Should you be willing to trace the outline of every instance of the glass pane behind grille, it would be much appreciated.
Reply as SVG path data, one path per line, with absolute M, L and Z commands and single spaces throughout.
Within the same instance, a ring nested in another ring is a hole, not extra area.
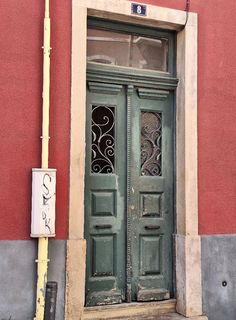
M 92 139 L 91 143 L 92 147 L 91 154 L 91 173 L 104 174 L 110 174 L 115 172 L 115 110 L 115 106 L 99 105 L 93 105 L 92 108 L 91 126 L 92 136 L 91 134 Z
M 89 28 L 88 30 L 87 45 L 87 60 L 91 62 L 129 67 L 152 70 L 167 71 L 168 41 L 168 39 L 162 38 L 152 38 L 123 33 L 104 30 L 100 30 Z
M 161 113 L 155 112 L 141 112 L 141 176 L 162 176 L 161 159 L 161 137 L 162 117 Z

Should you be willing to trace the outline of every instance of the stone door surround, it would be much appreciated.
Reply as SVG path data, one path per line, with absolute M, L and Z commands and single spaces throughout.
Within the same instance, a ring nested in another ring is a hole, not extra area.
M 147 5 L 147 16 L 138 16 L 131 14 L 131 2 L 127 0 L 72 0 L 72 22 L 71 109 L 70 156 L 70 184 L 69 223 L 69 238 L 67 244 L 67 263 L 66 314 L 65 318 L 69 320 L 81 319 L 84 306 L 85 266 L 86 242 L 84 238 L 84 183 L 85 161 L 85 129 L 86 121 L 85 117 L 86 95 L 86 54 L 87 16 L 97 17 L 148 26 L 177 31 L 177 75 L 179 82 L 176 94 L 176 229 L 175 242 L 177 311 L 184 316 L 197 318 L 202 315 L 201 255 L 200 237 L 198 233 L 198 197 L 197 174 L 197 13 L 190 13 L 186 20 L 186 12 L 157 6 Z

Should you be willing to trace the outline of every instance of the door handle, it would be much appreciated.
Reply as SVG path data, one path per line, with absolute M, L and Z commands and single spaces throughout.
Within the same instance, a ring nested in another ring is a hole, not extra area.
M 150 230 L 156 230 L 160 229 L 160 226 L 151 225 L 147 225 L 146 227 L 145 225 L 145 229 Z
M 107 229 L 112 228 L 112 225 L 108 224 L 105 224 L 101 225 L 95 225 L 95 228 L 98 229 Z

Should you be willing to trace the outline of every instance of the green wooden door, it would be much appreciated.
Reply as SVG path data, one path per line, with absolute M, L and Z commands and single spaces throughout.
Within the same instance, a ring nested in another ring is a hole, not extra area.
M 128 135 L 131 139 L 128 139 L 128 196 L 127 201 L 128 205 L 127 216 L 127 242 L 130 249 L 130 266 L 128 266 L 128 280 L 131 290 L 130 294 L 132 301 L 144 301 L 168 299 L 172 290 L 172 244 L 173 222 L 173 100 L 173 95 L 171 93 L 161 90 L 130 87 L 128 91 Z
M 168 299 L 173 293 L 172 266 L 173 201 L 173 93 L 169 91 L 138 87 L 132 85 L 105 83 L 90 81 L 87 85 L 87 117 L 86 150 L 85 217 L 85 234 L 87 241 L 86 284 L 86 305 L 90 306 L 135 301 L 147 301 Z
M 87 242 L 87 263 L 86 304 L 89 305 L 120 303 L 125 300 L 125 262 L 126 256 L 125 247 L 126 239 L 125 216 L 126 178 L 126 133 L 125 90 L 124 86 L 89 82 L 87 88 L 87 124 L 86 147 L 86 176 L 85 199 L 85 209 L 86 213 L 85 222 L 85 230 Z

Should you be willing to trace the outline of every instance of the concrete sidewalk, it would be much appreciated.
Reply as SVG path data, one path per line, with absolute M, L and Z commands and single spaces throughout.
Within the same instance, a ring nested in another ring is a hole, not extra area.
M 145 316 L 132 317 L 125 319 L 128 320 L 187 320 L 185 319 L 194 320 L 205 320 L 209 319 L 205 316 L 199 316 L 195 317 L 187 318 L 176 313 L 170 313 L 172 314 L 168 314 L 160 316 L 153 316 L 149 317 Z M 115 318 L 112 320 L 120 320 L 125 318 Z

